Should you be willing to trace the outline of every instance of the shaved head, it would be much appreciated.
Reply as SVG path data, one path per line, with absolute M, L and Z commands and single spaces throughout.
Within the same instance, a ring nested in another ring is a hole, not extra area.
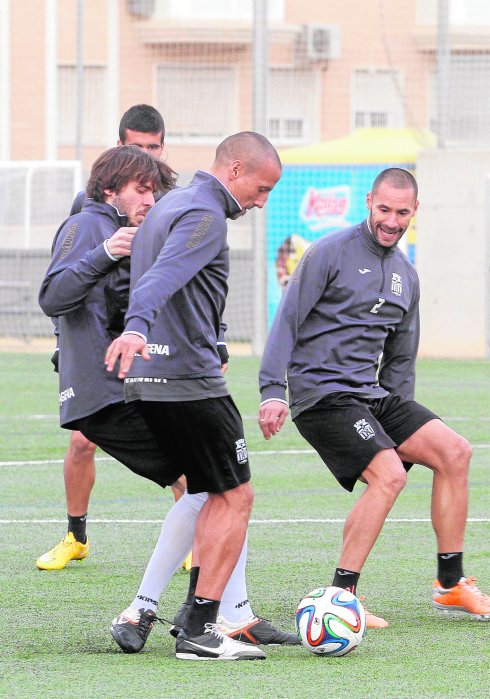
M 265 137 L 258 133 L 249 131 L 245 131 L 229 136 L 217 146 L 216 156 L 210 171 L 216 178 L 220 180 L 236 200 L 241 208 L 241 212 L 234 215 L 235 218 L 242 215 L 247 211 L 255 207 L 263 208 L 270 193 L 281 176 L 282 168 L 280 159 L 274 147 Z
M 277 152 L 268 139 L 258 133 L 249 131 L 245 131 L 230 136 L 220 143 L 216 151 L 216 156 L 215 163 L 222 166 L 236 160 L 241 160 L 248 168 L 253 169 L 257 167 L 261 167 L 265 160 L 272 160 L 277 166 L 281 168 L 281 163 Z
M 418 188 L 416 180 L 410 172 L 401 168 L 389 168 L 382 171 L 375 179 L 372 188 L 372 193 L 377 194 L 381 184 L 385 183 L 394 188 L 399 189 L 412 189 L 416 200 L 418 193 Z

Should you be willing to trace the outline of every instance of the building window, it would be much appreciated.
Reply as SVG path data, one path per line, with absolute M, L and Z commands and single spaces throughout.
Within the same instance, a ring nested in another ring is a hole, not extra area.
M 82 144 L 99 146 L 108 144 L 108 130 L 105 116 L 107 112 L 106 105 L 106 78 L 107 74 L 105 66 L 85 66 L 83 70 L 83 85 Z M 59 140 L 59 145 L 75 145 L 77 122 L 77 103 L 76 66 L 58 66 Z
M 268 96 L 268 136 L 277 144 L 289 145 L 306 143 L 315 140 L 318 134 L 318 111 L 316 107 L 318 100 L 318 93 L 316 73 L 310 70 L 303 70 L 274 68 L 269 71 Z
M 167 141 L 202 141 L 222 139 L 237 129 L 237 115 L 236 76 L 233 67 L 195 65 L 179 66 L 159 65 L 157 69 L 157 108 L 165 115 L 166 137 Z
M 155 0 L 155 16 L 161 18 L 213 19 L 245 19 L 252 19 L 254 2 L 249 0 L 198 0 Z M 284 0 L 268 0 L 267 6 L 269 19 L 280 20 L 284 19 Z
M 397 128 L 405 126 L 403 99 L 401 92 L 401 85 L 400 76 L 392 71 L 381 69 L 358 69 L 353 72 L 352 85 L 352 124 L 353 128 L 393 127 Z

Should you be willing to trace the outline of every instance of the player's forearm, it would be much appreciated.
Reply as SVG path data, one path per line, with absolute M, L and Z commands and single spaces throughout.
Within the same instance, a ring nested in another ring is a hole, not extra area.
M 286 390 L 287 386 L 286 377 L 286 372 L 289 356 L 283 343 L 280 339 L 271 333 L 265 348 L 259 372 L 259 386 L 261 397 L 261 401 L 276 400 L 286 401 Z
M 109 258 L 102 245 L 87 253 L 86 257 L 69 266 L 59 270 L 55 267 L 48 272 L 42 284 L 39 296 L 39 303 L 44 313 L 50 317 L 63 315 L 80 307 L 84 302 L 90 290 L 114 265 L 114 261 Z
M 413 399 L 415 394 L 415 384 L 416 362 L 419 340 L 419 327 L 418 312 L 416 308 L 399 327 L 392 342 L 386 345 L 379 373 L 379 384 L 388 391 L 409 399 Z

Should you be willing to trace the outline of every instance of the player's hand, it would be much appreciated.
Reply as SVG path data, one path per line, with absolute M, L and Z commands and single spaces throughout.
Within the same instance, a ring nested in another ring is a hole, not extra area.
M 224 376 L 228 369 L 228 364 L 227 362 L 221 365 L 221 374 Z
M 107 241 L 107 248 L 112 256 L 119 259 L 126 256 L 130 256 L 131 252 L 131 245 L 133 237 L 137 230 L 137 227 L 120 227 Z
M 258 423 L 266 440 L 268 440 L 279 432 L 288 414 L 289 410 L 287 404 L 281 401 L 272 400 L 260 405 Z
M 113 341 L 106 352 L 105 361 L 106 368 L 108 372 L 112 372 L 118 359 L 119 361 L 119 369 L 118 378 L 123 379 L 125 378 L 132 364 L 135 353 L 139 353 L 146 361 L 151 359 L 146 342 L 143 338 L 138 335 L 129 333 L 120 336 Z

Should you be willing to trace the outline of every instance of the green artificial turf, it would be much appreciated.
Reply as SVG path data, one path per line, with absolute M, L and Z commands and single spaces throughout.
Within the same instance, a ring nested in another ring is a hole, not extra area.
M 174 659 L 174 642 L 164 625 L 156 625 L 142 654 L 123 655 L 107 631 L 113 617 L 132 600 L 160 529 L 159 522 L 172 504 L 172 495 L 143 480 L 101 454 L 97 461 L 97 479 L 91 498 L 88 530 L 92 548 L 87 559 L 58 572 L 38 572 L 34 560 L 63 537 L 66 528 L 62 463 L 69 435 L 57 426 L 57 376 L 51 371 L 48 354 L 0 354 L 0 376 L 3 400 L 0 405 L 0 584 L 2 613 L 0 631 L 0 698 L 138 699 L 197 698 L 304 699 L 316 697 L 360 699 L 486 699 L 490 692 L 490 624 L 455 616 L 440 615 L 430 607 L 430 587 L 435 574 L 435 541 L 430 522 L 431 473 L 416 465 L 364 569 L 360 585 L 368 607 L 391 622 L 389 629 L 369 631 L 357 650 L 344 658 L 318 658 L 301 647 L 266 647 L 267 660 L 253 663 L 185 662 Z M 227 379 L 244 418 L 256 496 L 249 532 L 248 593 L 255 612 L 292 631 L 295 606 L 306 592 L 330 581 L 341 546 L 342 520 L 362 491 L 359 485 L 351 495 L 342 490 L 288 420 L 279 437 L 265 443 L 256 424 L 258 397 L 256 382 L 258 364 L 255 359 L 233 358 Z M 490 362 L 419 361 L 417 397 L 472 443 L 471 494 L 465 558 L 466 575 L 478 575 L 478 585 L 490 593 Z M 159 614 L 171 619 L 185 594 L 188 576 L 178 571 L 163 598 Z

